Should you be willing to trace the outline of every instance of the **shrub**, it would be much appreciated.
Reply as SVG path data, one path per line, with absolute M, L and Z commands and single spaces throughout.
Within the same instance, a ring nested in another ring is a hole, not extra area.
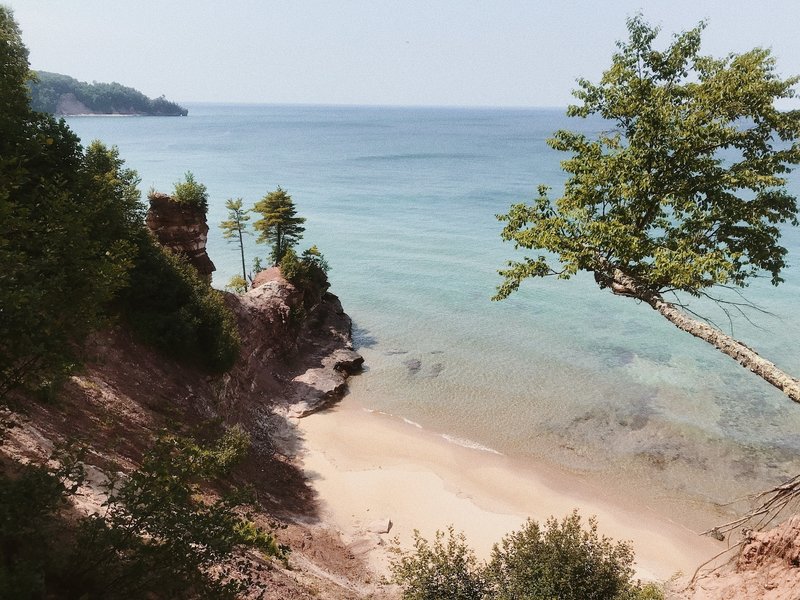
M 391 563 L 392 581 L 403 586 L 403 599 L 408 600 L 481 600 L 487 590 L 482 571 L 472 550 L 467 545 L 464 535 L 460 533 L 456 534 L 452 526 L 448 528 L 447 534 L 437 530 L 432 544 L 420 536 L 418 531 L 414 530 L 414 553 L 405 553 L 398 550 L 398 558 Z
M 58 511 L 64 506 L 67 496 L 75 492 L 82 473 L 74 464 L 70 467 L 54 469 L 33 465 L 3 465 L 3 472 L 0 476 L 0 598 L 13 598 L 20 599 L 44 597 L 46 586 L 46 571 L 52 571 L 58 562 L 53 555 L 53 545 L 64 528 L 57 516 Z
M 249 287 L 247 281 L 240 275 L 233 275 L 224 289 L 234 293 L 241 294 L 246 293 Z
M 508 535 L 494 547 L 487 571 L 496 598 L 503 600 L 534 600 L 556 598 L 563 600 L 607 600 L 625 598 L 632 587 L 634 553 L 630 545 L 624 542 L 615 542 L 598 534 L 596 520 L 590 517 L 587 529 L 583 529 L 580 516 L 575 511 L 560 522 L 554 518 L 549 518 L 543 528 L 535 521 L 529 519 L 521 530 Z
M 279 265 L 282 273 L 285 278 L 303 292 L 303 306 L 309 308 L 318 302 L 329 286 L 327 274 L 330 268 L 324 257 L 315 245 L 303 252 L 299 258 L 292 248 L 287 249 Z
M 512 600 L 663 600 L 663 591 L 655 584 L 642 585 L 633 581 L 633 550 L 628 542 L 616 542 L 598 534 L 595 518 L 590 518 L 585 529 L 578 513 L 574 512 L 562 520 L 550 518 L 543 527 L 529 519 L 520 531 L 511 533 L 495 546 L 488 564 L 478 564 L 472 551 L 466 544 L 463 534 L 455 534 L 450 526 L 447 535 L 438 531 L 432 545 L 415 533 L 414 552 L 397 551 L 398 557 L 391 562 L 392 581 L 402 586 L 404 600 L 463 599 Z
M 248 451 L 249 439 L 240 428 L 229 429 L 215 444 L 200 444 L 190 438 L 162 435 L 144 459 L 141 468 L 126 477 L 110 483 L 105 513 L 74 519 L 65 517 L 58 510 L 75 491 L 82 476 L 74 461 L 61 471 L 27 465 L 17 477 L 0 476 L 0 598 L 232 598 L 245 590 L 249 593 L 264 591 L 248 568 L 251 564 L 236 560 L 235 553 L 239 548 L 256 548 L 268 555 L 285 561 L 288 549 L 278 544 L 273 536 L 235 512 L 248 495 L 234 492 L 213 501 L 201 500 L 199 485 L 225 474 Z
M 179 203 L 197 207 L 203 210 L 204 214 L 208 209 L 208 196 L 207 189 L 205 185 L 196 181 L 192 172 L 186 172 L 184 181 L 175 183 L 172 198 Z
M 238 356 L 240 341 L 234 316 L 224 303 L 222 294 L 208 286 L 186 260 L 157 244 L 150 235 L 143 232 L 140 241 L 140 250 L 130 274 L 130 286 L 121 293 L 119 303 L 122 314 L 134 333 L 146 343 L 153 346 L 169 356 L 198 366 L 212 373 L 223 372 L 231 368 Z

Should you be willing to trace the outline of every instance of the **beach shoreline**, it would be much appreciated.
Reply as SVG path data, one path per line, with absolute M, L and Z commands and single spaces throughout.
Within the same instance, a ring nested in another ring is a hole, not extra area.
M 297 421 L 303 444 L 303 469 L 322 500 L 322 519 L 333 524 L 358 555 L 362 554 L 379 574 L 387 574 L 389 540 L 395 540 L 404 550 L 412 547 L 414 529 L 427 539 L 450 525 L 463 532 L 480 559 L 488 558 L 492 545 L 509 532 L 519 529 L 528 517 L 543 523 L 551 515 L 559 519 L 578 509 L 584 520 L 596 515 L 600 533 L 618 540 L 631 540 L 636 556 L 636 575 L 643 580 L 665 581 L 674 578 L 691 576 L 699 565 L 725 549 L 725 544 L 704 536 L 661 514 L 622 490 L 607 490 L 588 479 L 548 465 L 520 465 L 508 457 L 486 448 L 472 448 L 462 440 L 450 440 L 404 419 L 364 409 L 353 399 L 347 396 L 339 405 Z M 381 523 L 392 523 L 389 533 L 381 535 Z

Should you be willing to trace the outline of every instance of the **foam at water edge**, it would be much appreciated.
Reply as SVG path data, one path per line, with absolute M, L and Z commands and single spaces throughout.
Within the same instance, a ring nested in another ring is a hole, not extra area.
M 377 414 L 386 416 L 395 419 L 399 418 L 405 423 L 409 425 L 413 426 L 419 429 L 423 429 L 422 425 L 414 421 L 401 416 L 396 415 L 388 412 L 362 407 L 362 410 L 370 414 Z
M 498 455 L 503 456 L 503 453 L 474 441 L 446 434 L 441 434 L 442 438 L 451 443 L 467 448 L 492 453 Z

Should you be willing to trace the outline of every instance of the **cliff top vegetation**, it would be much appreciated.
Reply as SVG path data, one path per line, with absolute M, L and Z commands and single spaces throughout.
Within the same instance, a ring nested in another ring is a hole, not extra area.
M 88 83 L 79 81 L 71 76 L 43 71 L 38 71 L 29 83 L 32 108 L 37 111 L 65 115 L 87 112 L 99 114 L 131 114 L 153 116 L 186 116 L 189 110 L 162 97 L 152 99 L 135 89 L 116 82 L 108 83 Z

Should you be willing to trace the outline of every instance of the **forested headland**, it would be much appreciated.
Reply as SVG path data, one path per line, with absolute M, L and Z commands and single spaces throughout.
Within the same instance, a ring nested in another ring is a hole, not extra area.
M 167 100 L 163 95 L 153 100 L 135 89 L 116 83 L 85 83 L 67 75 L 42 71 L 37 71 L 34 79 L 29 82 L 32 108 L 37 111 L 60 115 L 93 114 L 116 114 L 158 116 L 185 116 L 189 113 L 186 108 Z

